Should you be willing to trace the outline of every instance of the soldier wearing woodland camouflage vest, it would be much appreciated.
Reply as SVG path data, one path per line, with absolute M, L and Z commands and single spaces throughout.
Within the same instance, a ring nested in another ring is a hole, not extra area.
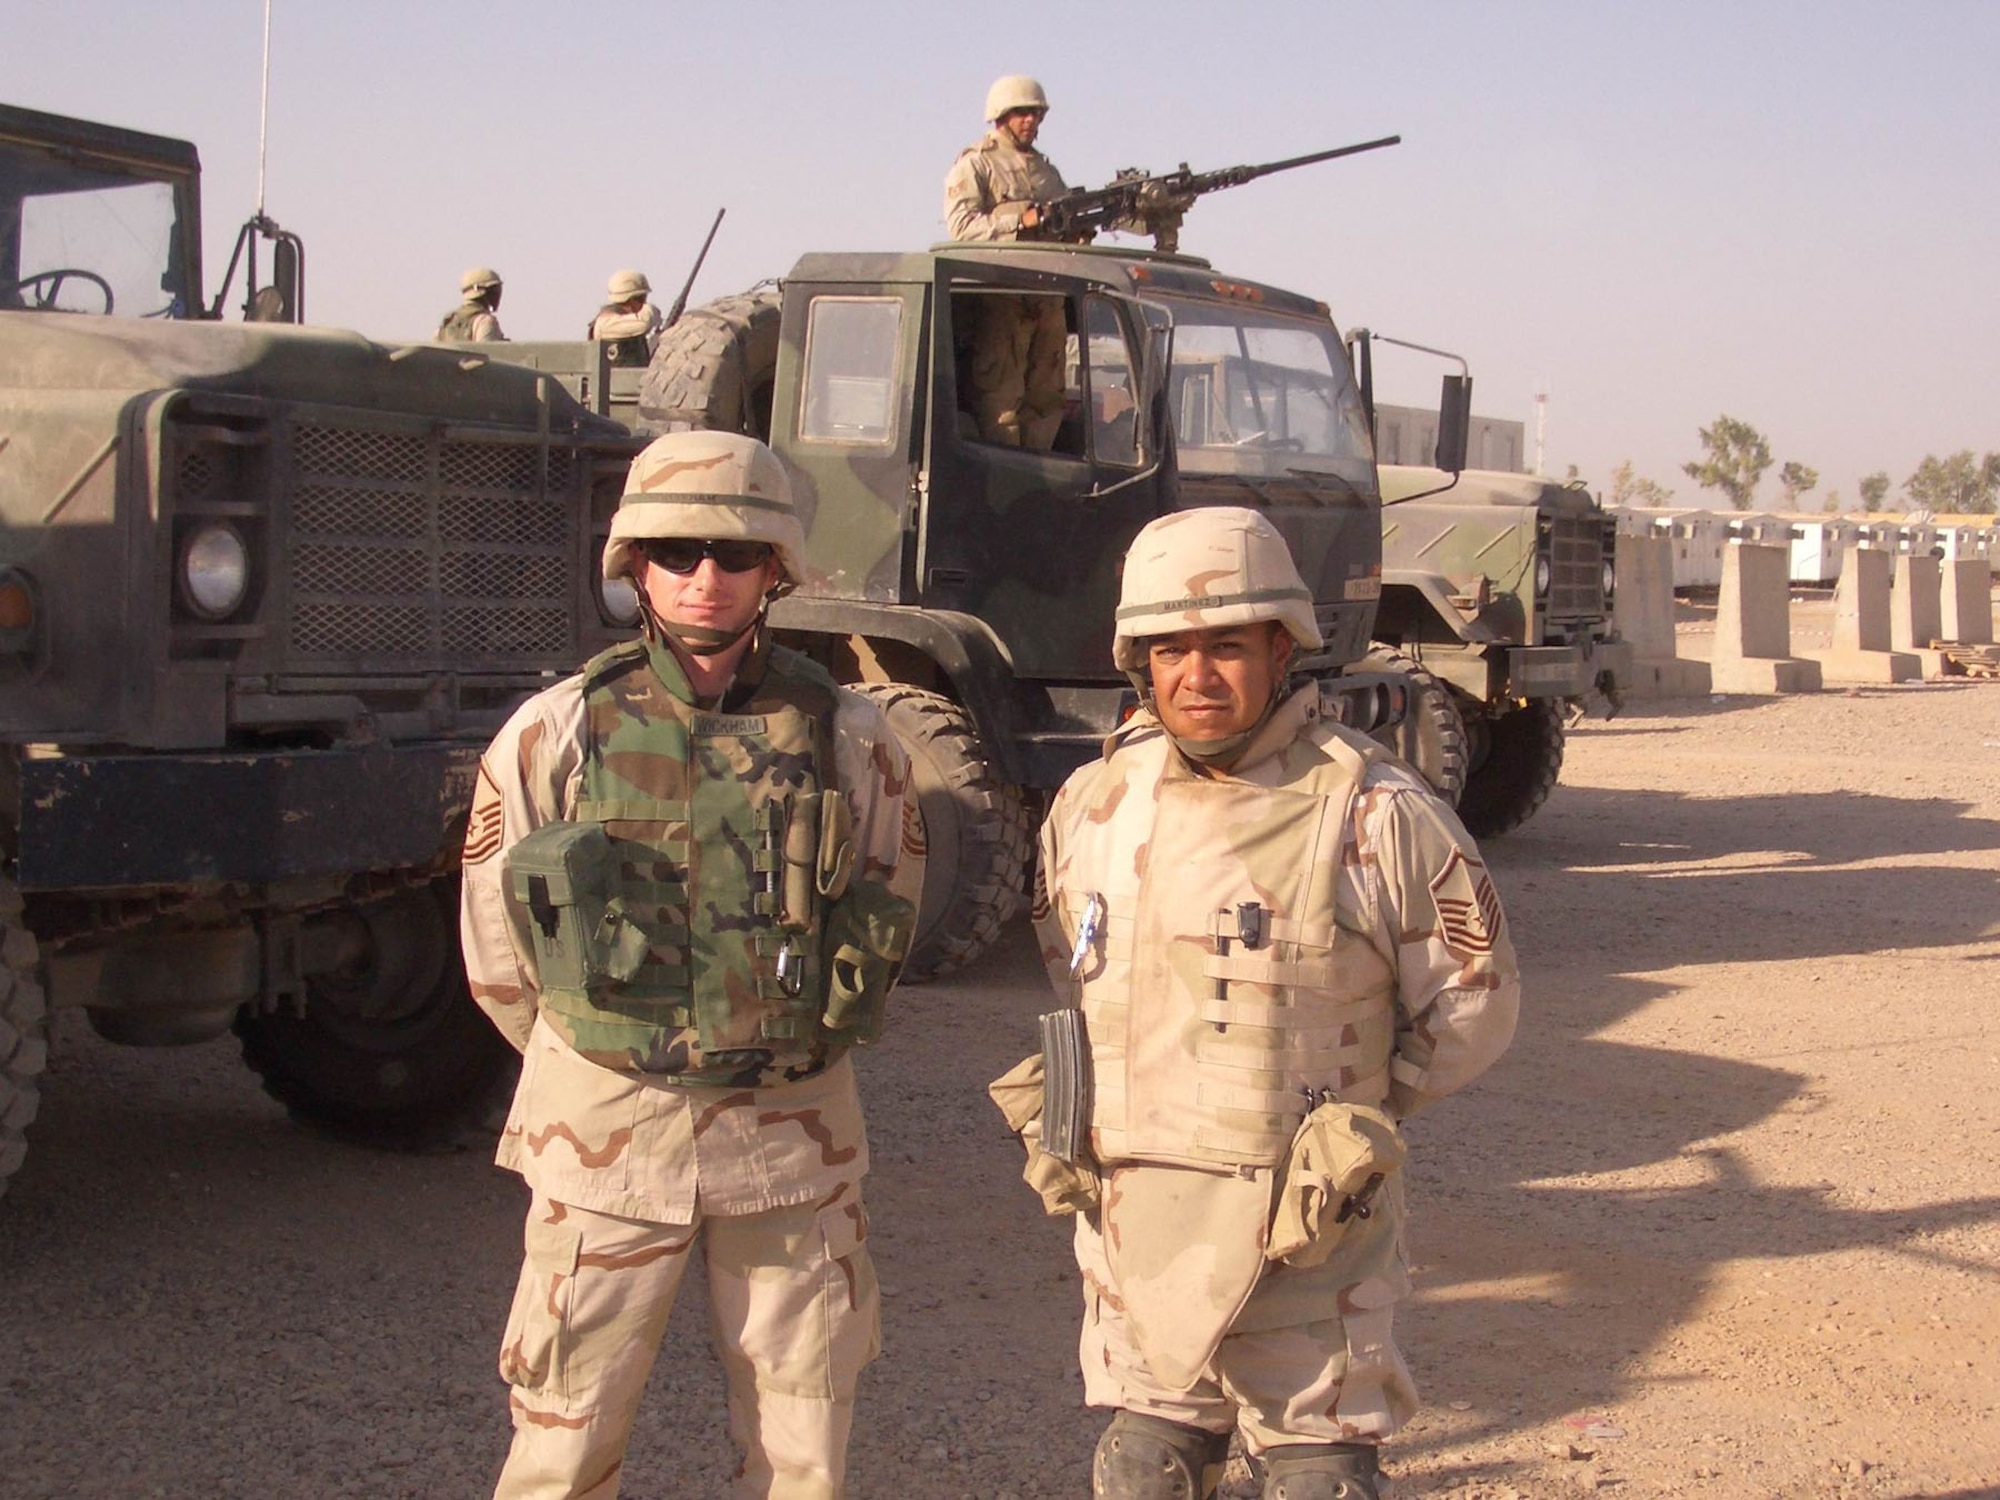
M 1048 1048 L 994 1085 L 994 1096 L 1030 1149 L 1028 1177 L 1052 1212 L 1074 1211 L 1085 1298 L 1082 1360 L 1087 1402 L 1116 1410 L 1094 1456 L 1093 1495 L 1113 1500 L 1209 1496 L 1219 1480 L 1231 1432 L 1239 1430 L 1271 1500 L 1376 1500 L 1376 1446 L 1413 1412 L 1415 1390 L 1391 1338 L 1392 1307 L 1406 1293 L 1399 1120 L 1477 1077 L 1511 1041 L 1519 1001 L 1516 962 L 1493 885 L 1469 836 L 1418 776 L 1367 739 L 1324 718 L 1316 685 L 1286 691 L 1291 653 L 1322 645 L 1310 597 L 1279 534 L 1252 510 L 1204 507 L 1151 522 L 1128 551 L 1115 632 L 1115 656 L 1145 705 L 1059 793 L 1043 829 L 1038 933 L 1063 1009 L 1043 1019 Z
M 635 462 L 604 553 L 603 574 L 637 589 L 644 633 L 525 703 L 482 758 L 464 857 L 463 941 L 473 996 L 524 1055 L 522 1077 L 497 1156 L 532 1188 L 524 1263 L 500 1354 L 516 1431 L 497 1496 L 608 1499 L 618 1494 L 627 1436 L 692 1249 L 700 1243 L 741 1464 L 736 1496 L 840 1497 L 857 1375 L 879 1350 L 879 1309 L 860 1190 L 868 1153 L 849 1047 L 873 1040 L 913 927 L 924 853 L 906 758 L 876 707 L 768 637 L 767 600 L 803 580 L 802 535 L 781 464 L 762 443 L 728 434 L 679 433 L 654 441 Z
M 497 272 L 487 267 L 475 267 L 466 271 L 461 279 L 462 303 L 442 319 L 435 337 L 437 341 L 506 341 L 496 314 L 503 294 L 503 283 Z

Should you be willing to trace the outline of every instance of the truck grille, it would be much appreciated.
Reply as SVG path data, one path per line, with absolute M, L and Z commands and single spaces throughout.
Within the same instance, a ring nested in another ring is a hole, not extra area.
M 1608 522 L 1603 516 L 1557 516 L 1552 522 L 1550 536 L 1552 580 L 1546 616 L 1552 620 L 1600 619 L 1608 613 L 1603 590 L 1603 565 L 1607 557 Z
M 498 653 L 567 664 L 574 654 L 572 621 L 575 557 L 569 454 L 533 443 L 444 440 L 429 434 L 303 424 L 294 429 L 289 641 L 293 655 L 310 658 L 395 657 L 417 664 Z

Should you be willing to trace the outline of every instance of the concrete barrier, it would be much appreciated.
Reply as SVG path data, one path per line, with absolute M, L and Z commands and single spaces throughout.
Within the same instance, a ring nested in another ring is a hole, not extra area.
M 1916 652 L 1929 650 L 1942 635 L 1941 594 L 1941 566 L 1938 558 L 1930 553 L 1911 552 L 1897 556 L 1891 595 L 1891 645 L 1894 650 Z
M 1614 619 L 1619 636 L 1633 646 L 1633 672 L 1630 684 L 1622 684 L 1630 697 L 1641 698 L 1698 697 L 1712 690 L 1709 664 L 1678 657 L 1674 609 L 1674 538 L 1663 532 L 1642 533 L 1621 530 L 1616 536 L 1615 557 Z
M 1995 640 L 1989 562 L 1985 556 L 1972 555 L 1958 558 L 1945 564 L 1942 575 L 1941 604 L 1941 638 L 1955 644 L 1992 644 Z
M 1711 679 L 1713 691 L 1725 693 L 1769 694 L 1816 691 L 1822 684 L 1820 664 L 1790 655 L 1789 582 L 1789 546 L 1733 540 L 1724 551 Z
M 1873 546 L 1851 548 L 1844 560 L 1835 600 L 1835 619 L 1832 649 L 1821 660 L 1823 679 L 1828 682 L 1883 684 L 1920 678 L 1923 666 L 1914 654 L 1893 649 L 1891 613 L 1891 570 L 1896 563 L 1910 560 Z

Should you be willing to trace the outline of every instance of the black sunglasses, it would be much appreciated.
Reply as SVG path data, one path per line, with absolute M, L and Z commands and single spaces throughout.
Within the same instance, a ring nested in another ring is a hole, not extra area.
M 706 540 L 686 538 L 649 539 L 644 545 L 644 552 L 649 560 L 678 576 L 686 576 L 696 571 L 704 558 L 712 558 L 722 571 L 734 574 L 751 571 L 761 566 L 774 555 L 769 543 L 744 540 Z

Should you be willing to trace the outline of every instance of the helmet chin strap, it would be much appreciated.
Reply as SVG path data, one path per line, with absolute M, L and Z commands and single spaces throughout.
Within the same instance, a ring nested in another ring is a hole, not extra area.
M 677 656 L 690 683 L 694 682 L 693 658 L 718 655 L 753 633 L 764 623 L 769 601 L 768 596 L 750 620 L 733 631 L 683 624 L 669 624 L 657 614 L 643 590 L 637 590 L 642 628 L 645 638 L 663 645 Z M 736 674 L 733 670 L 730 678 L 715 696 L 718 706 L 734 684 Z

